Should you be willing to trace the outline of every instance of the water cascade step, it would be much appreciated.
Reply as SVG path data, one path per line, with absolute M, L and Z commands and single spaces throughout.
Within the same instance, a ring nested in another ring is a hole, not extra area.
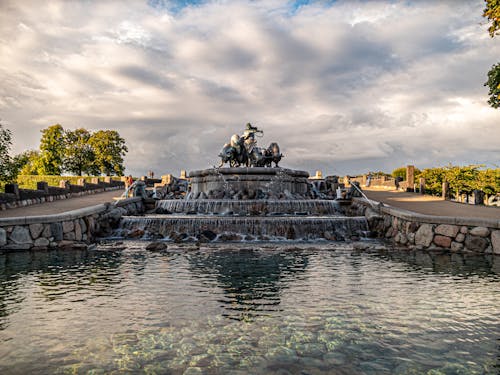
M 196 212 L 202 214 L 223 214 L 232 213 L 242 215 L 248 215 L 263 216 L 277 214 L 283 214 L 292 215 L 296 214 L 305 215 L 339 215 L 339 203 L 333 200 L 207 200 L 175 200 L 161 200 L 156 202 L 156 207 L 171 213 L 175 213 Z
M 138 236 L 145 238 L 161 238 L 174 240 L 179 239 L 193 240 L 200 239 L 208 233 L 222 240 L 240 240 L 244 239 L 265 240 L 279 239 L 298 240 L 308 240 L 324 238 L 330 240 L 340 240 L 349 239 L 353 236 L 360 236 L 369 229 L 365 217 L 321 216 L 309 216 L 305 217 L 297 216 L 265 217 L 217 216 L 195 215 L 148 215 L 143 217 L 128 216 L 123 218 L 120 227 L 116 235 L 125 237 Z

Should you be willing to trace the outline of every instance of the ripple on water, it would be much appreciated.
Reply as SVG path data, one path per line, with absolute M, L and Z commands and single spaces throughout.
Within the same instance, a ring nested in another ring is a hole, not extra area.
M 320 374 L 382 373 L 477 374 L 498 372 L 500 326 L 498 258 L 389 252 L 363 253 L 350 249 L 348 245 L 247 245 L 212 245 L 196 250 L 172 246 L 166 252 L 153 254 L 144 250 L 146 243 L 132 242 L 115 251 L 110 245 L 87 252 L 80 251 L 1 255 L 0 284 L 0 373 L 94 373 L 115 371 L 157 373 L 231 373 L 294 374 L 305 370 Z

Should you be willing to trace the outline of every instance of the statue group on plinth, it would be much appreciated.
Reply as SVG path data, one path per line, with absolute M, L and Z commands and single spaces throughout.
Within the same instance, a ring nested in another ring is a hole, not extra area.
M 246 166 L 257 167 L 271 167 L 274 162 L 277 168 L 278 164 L 283 156 L 280 152 L 279 145 L 275 142 L 271 143 L 268 148 L 264 148 L 258 147 L 256 137 L 263 136 L 263 131 L 254 126 L 249 123 L 248 122 L 242 135 L 235 134 L 231 137 L 230 142 L 224 145 L 219 155 L 221 158 L 220 168 L 227 162 L 232 167 Z

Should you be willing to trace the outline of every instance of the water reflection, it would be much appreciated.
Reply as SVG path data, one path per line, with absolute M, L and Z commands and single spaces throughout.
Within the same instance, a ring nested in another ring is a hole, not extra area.
M 68 293 L 85 288 L 96 290 L 101 290 L 120 283 L 122 276 L 119 269 L 123 262 L 120 251 L 93 252 L 91 251 L 73 250 L 71 251 L 21 252 L 0 254 L 0 329 L 4 329 L 8 323 L 8 316 L 17 311 L 20 303 L 24 301 L 26 294 L 32 285 L 36 285 L 36 292 L 39 297 L 47 301 L 53 301 L 63 298 Z M 90 292 L 88 298 L 93 297 Z
M 425 273 L 433 273 L 454 275 L 463 277 L 466 276 L 477 276 L 481 277 L 492 276 L 496 276 L 500 277 L 500 257 L 491 255 L 486 255 L 432 252 L 412 251 L 382 251 L 370 254 L 371 257 L 389 262 L 405 263 L 409 269 L 421 271 Z
M 104 246 L 97 251 L 81 252 L 20 253 L 0 256 L 0 368 L 0 373 L 138 373 L 179 373 L 326 374 L 455 374 L 498 373 L 499 356 L 498 257 L 427 253 L 384 251 L 371 253 L 354 251 L 347 245 L 248 245 L 186 246 L 170 245 L 166 252 L 146 252 L 144 243 L 127 243 L 119 250 Z
M 217 251 L 205 253 L 199 252 L 193 253 L 188 256 L 191 271 L 194 276 L 202 274 L 209 274 L 216 279 L 219 287 L 223 289 L 225 295 L 219 301 L 226 311 L 223 315 L 232 319 L 245 320 L 257 315 L 262 315 L 267 312 L 279 310 L 280 300 L 280 294 L 282 290 L 288 288 L 290 283 L 303 277 L 309 262 L 309 255 L 299 251 L 280 252 L 258 249 L 249 248 L 229 251 Z

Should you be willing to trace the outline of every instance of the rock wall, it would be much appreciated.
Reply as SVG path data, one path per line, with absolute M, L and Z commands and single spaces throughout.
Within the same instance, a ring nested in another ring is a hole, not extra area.
M 85 247 L 93 241 L 96 237 L 106 235 L 117 225 L 123 215 L 143 213 L 144 206 L 141 198 L 131 198 L 120 201 L 115 204 L 108 203 L 54 215 L 10 218 L 0 219 L 0 250 L 10 251 L 21 250 L 45 250 L 55 248 L 66 248 Z
M 375 207 L 370 206 L 365 200 L 355 198 L 349 210 L 349 214 L 358 216 L 363 214 L 367 218 L 370 229 L 380 237 L 384 237 L 393 241 L 398 245 L 421 250 L 446 250 L 454 252 L 470 252 L 500 255 L 500 220 L 472 218 L 460 218 L 424 215 L 391 207 L 379 205 Z

